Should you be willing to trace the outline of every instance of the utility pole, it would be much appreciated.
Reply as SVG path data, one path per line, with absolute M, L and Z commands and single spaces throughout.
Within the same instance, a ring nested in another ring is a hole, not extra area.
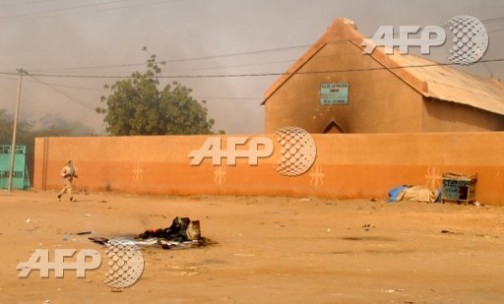
M 13 126 L 13 130 L 11 150 L 11 158 L 9 178 L 8 187 L 8 192 L 11 192 L 14 173 L 15 151 L 16 142 L 17 128 L 19 112 L 20 103 L 21 95 L 22 81 L 23 75 L 26 73 L 22 68 L 17 70 L 19 73 L 18 89 L 17 96 L 17 100 L 15 113 Z

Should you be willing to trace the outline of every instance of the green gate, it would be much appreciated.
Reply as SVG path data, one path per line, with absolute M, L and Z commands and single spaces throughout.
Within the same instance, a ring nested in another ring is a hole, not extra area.
M 31 186 L 30 184 L 29 177 L 26 165 L 26 146 L 22 145 L 16 145 L 15 150 L 14 168 L 14 172 L 12 184 L 12 189 L 27 189 Z M 0 189 L 8 189 L 10 167 L 11 161 L 11 145 L 0 145 Z

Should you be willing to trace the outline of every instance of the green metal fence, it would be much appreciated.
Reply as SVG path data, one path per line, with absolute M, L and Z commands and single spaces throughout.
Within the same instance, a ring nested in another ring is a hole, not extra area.
M 15 148 L 14 171 L 12 185 L 12 189 L 27 189 L 31 186 L 27 169 L 26 164 L 26 146 L 22 145 L 17 145 Z M 0 145 L 0 189 L 7 189 L 8 187 L 11 161 L 11 145 Z

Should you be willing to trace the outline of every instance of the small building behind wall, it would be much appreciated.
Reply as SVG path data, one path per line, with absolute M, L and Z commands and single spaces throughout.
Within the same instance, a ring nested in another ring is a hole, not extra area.
M 298 126 L 312 133 L 394 133 L 500 131 L 504 130 L 504 84 L 495 79 L 486 79 L 466 73 L 452 67 L 438 64 L 418 56 L 397 54 L 387 56 L 381 48 L 376 48 L 372 55 L 363 54 L 363 41 L 366 37 L 359 33 L 353 22 L 347 19 L 341 18 L 334 21 L 323 36 L 276 81 L 266 92 L 264 101 L 266 117 L 265 133 L 273 133 L 280 128 L 288 126 Z

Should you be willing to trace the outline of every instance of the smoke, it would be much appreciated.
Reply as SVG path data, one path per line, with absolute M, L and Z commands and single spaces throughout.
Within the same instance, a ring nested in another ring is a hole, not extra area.
M 322 0 L 313 1 L 291 0 L 232 1 L 228 0 L 167 2 L 155 5 L 156 0 L 139 2 L 135 1 L 99 6 L 87 9 L 80 9 L 16 18 L 9 17 L 78 6 L 78 1 L 55 1 L 33 4 L 2 6 L 0 12 L 0 72 L 15 73 L 16 69 L 23 68 L 37 77 L 28 76 L 24 77 L 21 101 L 21 118 L 35 122 L 46 114 L 59 115 L 66 119 L 78 121 L 99 133 L 104 133 L 103 116 L 95 113 L 94 108 L 100 105 L 100 96 L 104 94 L 103 85 L 115 83 L 116 79 L 97 79 L 62 77 L 51 78 L 46 75 L 128 75 L 137 70 L 144 71 L 145 67 L 141 65 L 150 56 L 141 50 L 146 45 L 149 51 L 168 63 L 163 69 L 164 75 L 241 75 L 283 72 L 321 36 L 334 19 L 343 16 L 354 20 L 365 35 L 372 35 L 378 26 L 384 24 L 440 24 L 456 13 L 471 14 L 481 19 L 493 17 L 504 8 L 501 1 L 445 1 L 441 7 L 439 1 L 344 1 Z M 193 90 L 193 98 L 206 100 L 210 118 L 216 119 L 215 130 L 223 129 L 228 133 L 255 133 L 264 131 L 264 110 L 261 104 L 264 91 L 276 80 L 277 76 L 238 76 L 164 79 L 163 84 L 176 80 Z M 17 75 L 0 75 L 0 108 L 12 113 L 16 105 Z M 496 33 L 491 35 L 489 55 L 500 56 L 504 41 Z M 496 64 L 489 67 L 496 75 L 504 75 L 504 66 Z M 288 51 L 274 51 L 284 47 L 294 47 Z M 502 23 L 495 23 L 494 29 L 502 29 Z M 179 59 L 208 57 L 197 60 L 179 60 Z M 482 67 L 485 76 L 489 73 Z M 238 56 L 226 55 L 246 53 Z

